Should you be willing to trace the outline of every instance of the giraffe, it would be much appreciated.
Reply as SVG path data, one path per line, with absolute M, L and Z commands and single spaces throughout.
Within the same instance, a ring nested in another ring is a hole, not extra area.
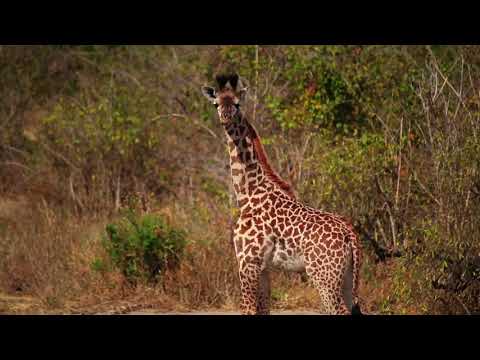
M 269 275 L 272 270 L 284 270 L 294 272 L 306 273 L 319 295 L 326 314 L 361 314 L 358 299 L 359 270 L 361 263 L 361 248 L 359 240 L 350 223 L 340 216 L 318 210 L 303 204 L 296 197 L 292 187 L 277 174 L 271 166 L 258 134 L 243 112 L 240 107 L 246 96 L 247 88 L 243 86 L 237 74 L 216 76 L 218 91 L 214 87 L 202 86 L 202 93 L 217 109 L 218 115 L 226 135 L 230 159 L 230 167 L 233 186 L 240 215 L 233 229 L 233 242 L 237 261 L 241 292 L 241 313 L 245 315 L 270 315 L 270 280 Z

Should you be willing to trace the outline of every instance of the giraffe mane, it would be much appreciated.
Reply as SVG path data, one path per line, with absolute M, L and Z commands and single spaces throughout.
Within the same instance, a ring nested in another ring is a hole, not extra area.
M 258 161 L 262 167 L 264 171 L 267 178 L 275 184 L 288 195 L 293 198 L 295 198 L 295 193 L 294 195 L 293 189 L 290 184 L 289 184 L 280 177 L 271 166 L 264 148 L 260 138 L 255 128 L 247 121 L 248 126 L 253 145 L 254 150 L 256 154 Z

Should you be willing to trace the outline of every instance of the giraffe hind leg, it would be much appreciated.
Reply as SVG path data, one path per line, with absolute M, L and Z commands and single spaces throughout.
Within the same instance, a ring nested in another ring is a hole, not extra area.
M 336 291 L 331 289 L 324 288 L 319 291 L 326 313 L 330 315 L 350 315 L 350 312 L 346 305 L 344 301 L 343 295 L 340 291 Z
M 327 274 L 322 271 L 311 266 L 307 266 L 307 272 L 313 285 L 319 294 L 325 313 L 331 315 L 348 315 L 351 313 L 345 301 L 343 290 L 344 285 L 343 276 L 337 276 L 332 273 Z
M 270 282 L 269 271 L 265 268 L 260 275 L 258 295 L 257 306 L 257 314 L 262 315 L 270 315 L 270 297 L 271 299 Z

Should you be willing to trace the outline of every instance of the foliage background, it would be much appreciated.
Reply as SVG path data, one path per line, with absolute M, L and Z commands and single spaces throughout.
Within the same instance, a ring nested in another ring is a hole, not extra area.
M 273 165 L 295 188 L 300 198 L 310 205 L 350 217 L 359 233 L 367 253 L 362 271 L 362 297 L 367 311 L 382 313 L 431 313 L 452 314 L 477 313 L 480 308 L 480 247 L 479 110 L 480 52 L 478 46 L 341 46 L 335 45 L 295 46 L 209 46 L 47 45 L 39 46 L 0 46 L 0 195 L 0 288 L 6 296 L 29 296 L 39 304 L 35 310 L 15 307 L 5 300 L 4 312 L 74 311 L 116 301 L 147 302 L 163 308 L 235 308 L 239 296 L 233 252 L 230 242 L 230 225 L 235 217 L 224 137 L 211 106 L 201 97 L 200 86 L 210 83 L 217 72 L 237 71 L 249 85 L 250 93 L 244 109 L 260 132 Z M 187 235 L 180 265 L 164 272 L 159 283 L 128 281 L 102 244 L 107 224 L 120 220 L 124 208 L 153 215 L 157 221 Z M 274 278 L 274 305 L 278 308 L 317 308 L 319 299 L 297 275 L 277 274 Z

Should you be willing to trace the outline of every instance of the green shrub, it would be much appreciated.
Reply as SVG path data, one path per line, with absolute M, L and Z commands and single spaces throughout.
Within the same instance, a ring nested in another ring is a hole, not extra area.
M 182 257 L 186 243 L 186 236 L 185 231 L 170 227 L 161 216 L 149 215 L 139 216 L 130 211 L 120 221 L 106 225 L 106 235 L 103 239 L 103 245 L 114 266 L 121 271 L 127 280 L 134 283 L 142 279 L 150 281 L 157 281 L 163 270 L 175 268 L 179 263 Z

